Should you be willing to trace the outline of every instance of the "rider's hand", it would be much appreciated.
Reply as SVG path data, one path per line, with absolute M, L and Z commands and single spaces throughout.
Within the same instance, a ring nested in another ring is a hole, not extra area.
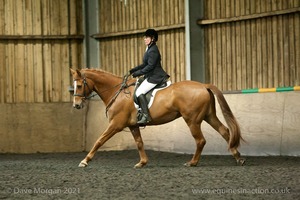
M 132 74 L 137 71 L 135 68 L 133 68 L 129 70 L 129 74 Z
M 142 75 L 141 70 L 139 70 L 135 72 L 131 75 L 134 77 L 134 78 Z

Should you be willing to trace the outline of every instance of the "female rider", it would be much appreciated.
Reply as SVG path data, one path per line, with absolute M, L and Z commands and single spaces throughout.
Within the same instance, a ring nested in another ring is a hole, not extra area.
M 137 99 L 142 111 L 142 116 L 141 120 L 136 123 L 140 124 L 146 124 L 152 120 L 150 116 L 146 99 L 145 94 L 153 88 L 158 84 L 170 77 L 163 69 L 161 65 L 161 56 L 158 48 L 156 44 L 158 37 L 158 33 L 153 29 L 148 29 L 144 34 L 144 42 L 147 47 L 143 59 L 143 63 L 131 69 L 130 72 L 134 78 L 140 76 L 144 75 L 144 80 L 139 87 L 136 92 Z

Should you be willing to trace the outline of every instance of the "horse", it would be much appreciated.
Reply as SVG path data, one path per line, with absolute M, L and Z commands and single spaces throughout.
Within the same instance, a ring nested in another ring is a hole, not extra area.
M 152 120 L 147 126 L 161 125 L 172 121 L 180 117 L 182 117 L 188 126 L 190 131 L 196 142 L 196 149 L 191 160 L 184 165 L 187 166 L 197 166 L 203 149 L 206 142 L 201 130 L 201 124 L 204 120 L 213 127 L 225 140 L 228 144 L 228 148 L 239 165 L 243 165 L 245 161 L 240 155 L 239 151 L 237 150 L 240 145 L 240 141 L 243 140 L 239 125 L 221 91 L 215 86 L 211 84 L 204 84 L 199 82 L 187 80 L 173 83 L 168 87 L 157 92 L 153 103 L 149 110 Z M 88 162 L 92 160 L 97 150 L 107 141 L 117 133 L 128 127 L 130 130 L 135 141 L 140 157 L 140 161 L 133 168 L 140 168 L 145 166 L 148 162 L 148 158 L 144 148 L 144 144 L 140 131 L 140 125 L 137 124 L 137 110 L 134 105 L 133 97 L 134 87 L 136 79 L 128 79 L 129 75 L 122 77 L 113 74 L 99 69 L 85 69 L 77 70 L 70 69 L 74 82 L 73 107 L 80 110 L 84 105 L 85 100 L 87 100 L 93 91 L 99 96 L 106 106 L 106 113 L 110 124 L 97 140 L 92 148 L 83 160 L 80 162 L 79 167 L 84 167 L 88 166 Z M 229 128 L 222 124 L 216 115 L 215 100 L 216 96 L 226 122 Z

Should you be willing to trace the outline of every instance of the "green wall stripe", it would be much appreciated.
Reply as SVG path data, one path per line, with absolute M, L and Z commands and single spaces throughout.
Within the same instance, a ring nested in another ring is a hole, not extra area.
M 290 91 L 294 91 L 294 87 L 278 87 L 277 89 L 276 87 L 276 92 L 281 92 Z
M 300 91 L 300 86 L 296 86 L 292 87 L 285 87 L 269 88 L 261 88 L 245 89 L 241 90 L 227 91 L 223 91 L 223 94 L 238 94 L 243 93 L 241 94 L 257 93 L 261 93 L 272 92 L 270 91 L 274 90 L 274 92 L 281 92 L 296 91 Z
M 253 89 L 246 89 L 242 90 L 242 93 L 258 93 L 259 89 L 257 88 Z

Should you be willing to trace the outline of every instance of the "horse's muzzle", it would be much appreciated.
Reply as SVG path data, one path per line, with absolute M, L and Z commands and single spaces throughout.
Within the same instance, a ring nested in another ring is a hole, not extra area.
M 83 108 L 83 104 L 82 103 L 80 104 L 75 104 L 74 103 L 73 108 L 79 109 Z

